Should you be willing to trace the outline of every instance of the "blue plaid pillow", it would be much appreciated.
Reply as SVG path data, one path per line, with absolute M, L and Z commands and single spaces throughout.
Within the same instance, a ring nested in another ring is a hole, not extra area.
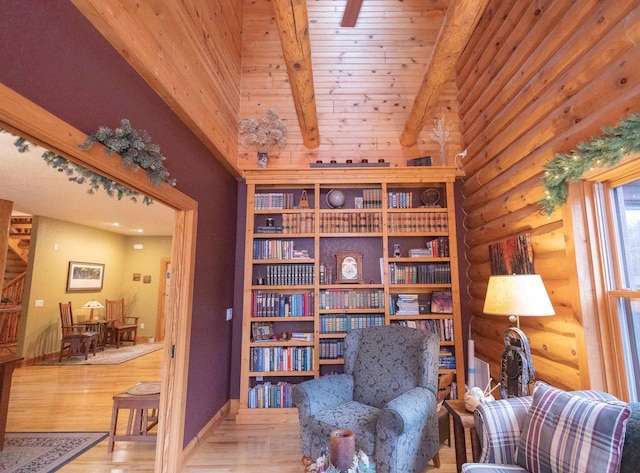
M 531 473 L 579 473 L 583 472 L 614 473 L 619 470 L 625 431 L 625 425 L 630 412 L 626 404 L 619 401 L 606 401 L 597 400 L 598 395 L 588 396 L 569 393 L 539 382 L 534 393 L 532 405 L 527 415 L 516 454 L 517 463 Z

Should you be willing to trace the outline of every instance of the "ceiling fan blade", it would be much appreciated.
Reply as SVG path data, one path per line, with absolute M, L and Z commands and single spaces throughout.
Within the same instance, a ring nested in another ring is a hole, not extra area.
M 354 27 L 356 23 L 360 10 L 363 0 L 347 0 L 347 2 L 341 24 L 342 27 Z

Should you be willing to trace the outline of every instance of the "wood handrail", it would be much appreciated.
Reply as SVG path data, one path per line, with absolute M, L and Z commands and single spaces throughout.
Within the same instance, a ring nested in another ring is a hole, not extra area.
M 21 306 L 23 300 L 24 284 L 26 277 L 26 271 L 11 279 L 7 284 L 3 286 L 2 291 L 1 300 L 3 301 L 8 300 L 12 307 Z

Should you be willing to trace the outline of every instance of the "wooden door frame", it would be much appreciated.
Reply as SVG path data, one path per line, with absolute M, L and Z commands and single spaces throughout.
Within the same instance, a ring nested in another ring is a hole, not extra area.
M 197 216 L 198 207 L 196 201 L 172 187 L 164 184 L 158 188 L 151 184 L 144 173 L 134 173 L 131 169 L 125 168 L 119 156 L 107 155 L 103 146 L 99 144 L 83 151 L 77 147 L 87 135 L 0 83 L 0 126 L 93 171 L 119 182 L 176 210 L 172 247 L 172 278 L 169 301 L 170 308 L 166 322 L 165 347 L 162 364 L 160 414 L 154 472 L 160 473 L 180 471 L 183 458 L 184 428 L 187 390 L 195 256 Z
M 162 257 L 160 263 L 159 285 L 157 317 L 156 318 L 156 331 L 155 336 L 157 342 L 164 340 L 164 327 L 166 322 L 165 318 L 166 308 L 165 300 L 166 292 L 165 293 L 167 268 L 171 262 L 171 259 L 167 257 Z

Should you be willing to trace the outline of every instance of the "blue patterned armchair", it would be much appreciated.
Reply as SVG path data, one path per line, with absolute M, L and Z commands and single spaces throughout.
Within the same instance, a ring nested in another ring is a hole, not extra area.
M 392 325 L 353 330 L 346 335 L 344 346 L 344 374 L 326 376 L 301 383 L 294 388 L 293 399 L 299 413 L 302 453 L 315 459 L 329 450 L 329 433 L 336 428 L 347 428 L 355 431 L 356 447 L 374 459 L 377 473 L 421 473 L 440 448 L 437 421 L 437 402 L 439 339 L 437 335 L 410 328 Z

